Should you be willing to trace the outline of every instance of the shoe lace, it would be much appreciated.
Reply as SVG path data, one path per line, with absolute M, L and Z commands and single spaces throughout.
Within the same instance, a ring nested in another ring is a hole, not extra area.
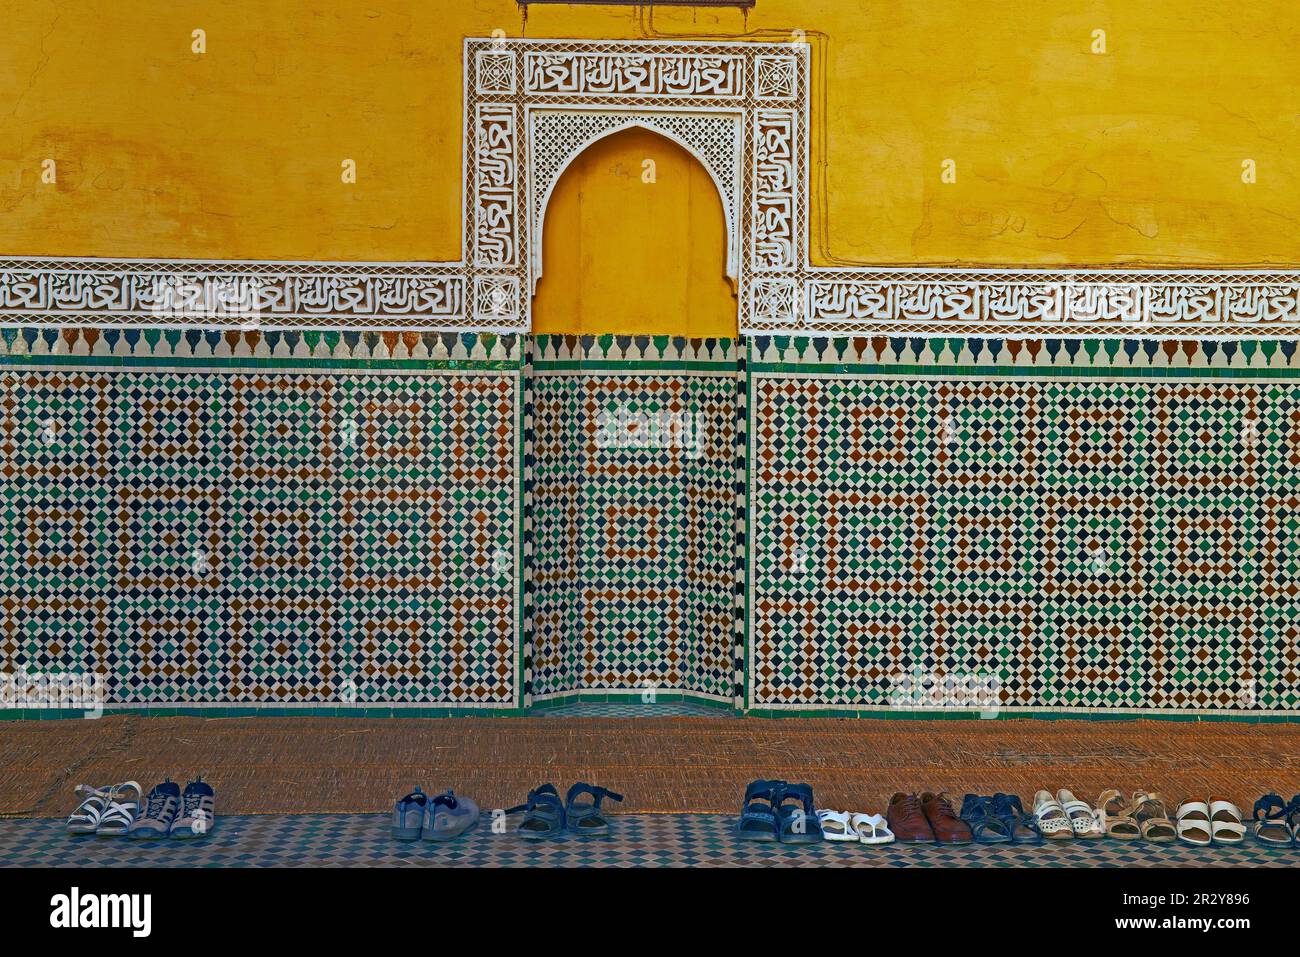
M 148 795 L 145 816 L 151 818 L 156 817 L 160 817 L 163 812 L 168 800 L 168 795 L 157 791 L 153 791 Z
M 901 803 L 902 811 L 907 815 L 919 815 L 923 816 L 923 809 L 919 797 L 914 794 L 908 794 L 903 799 Z
M 194 793 L 187 793 L 184 797 L 183 816 L 188 816 L 200 809 L 205 795 Z
M 935 795 L 935 802 L 941 809 L 954 816 L 956 816 L 955 810 L 950 800 L 944 793 Z

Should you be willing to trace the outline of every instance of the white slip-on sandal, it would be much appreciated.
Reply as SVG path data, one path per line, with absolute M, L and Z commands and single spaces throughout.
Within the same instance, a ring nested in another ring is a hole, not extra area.
M 851 816 L 849 812 L 840 812 L 828 809 L 819 809 L 816 813 L 821 826 L 824 840 L 836 842 L 856 842 L 860 839 L 858 832 L 852 825 L 850 820 Z
M 1057 794 L 1057 800 L 1069 819 L 1076 838 L 1088 840 L 1093 840 L 1105 837 L 1105 830 L 1100 811 L 1087 803 L 1078 799 L 1067 789 L 1060 789 Z
M 67 831 L 73 834 L 95 834 L 102 815 L 109 801 L 110 788 L 96 788 L 85 784 L 77 786 L 74 793 L 83 799 L 67 820 Z
M 1211 836 L 1215 844 L 1236 844 L 1242 841 L 1246 833 L 1246 827 L 1243 822 L 1240 810 L 1232 803 L 1226 800 L 1212 798 L 1209 805 Z
M 895 841 L 895 835 L 889 828 L 885 817 L 879 814 L 854 813 L 849 821 L 852 827 L 857 830 L 862 844 L 869 845 L 882 845 L 891 843 Z
M 125 835 L 139 814 L 141 801 L 143 794 L 139 784 L 133 781 L 115 785 L 108 791 L 106 806 L 100 816 L 95 833 L 99 836 L 117 837 Z
M 1212 842 L 1209 805 L 1203 801 L 1184 801 L 1176 810 L 1176 831 L 1179 839 L 1186 843 L 1198 846 L 1209 846 Z
M 1074 830 L 1070 819 L 1064 809 L 1048 790 L 1042 789 L 1035 793 L 1033 809 L 1033 816 L 1043 837 L 1049 840 L 1068 840 L 1073 838 Z

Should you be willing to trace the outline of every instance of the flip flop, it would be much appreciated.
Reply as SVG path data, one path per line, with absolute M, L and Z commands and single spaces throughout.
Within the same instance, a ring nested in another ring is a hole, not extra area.
M 888 826 L 886 818 L 879 814 L 867 814 L 859 812 L 852 815 L 849 822 L 851 827 L 858 832 L 860 843 L 873 846 L 894 843 L 895 836 Z
M 505 810 L 507 815 L 522 811 L 524 815 L 517 832 L 520 837 L 527 840 L 540 840 L 554 837 L 563 831 L 565 822 L 565 813 L 564 806 L 554 785 L 548 782 L 530 791 L 525 804 Z
M 737 826 L 738 839 L 761 841 L 778 841 L 781 828 L 777 811 L 786 782 L 778 780 L 757 780 L 748 785 L 742 803 L 742 810 Z
M 448 841 L 458 837 L 475 826 L 478 822 L 480 815 L 479 808 L 473 800 L 466 798 L 458 798 L 450 789 L 444 793 L 433 797 L 427 804 L 422 817 L 422 831 L 420 838 L 427 841 Z
M 1196 846 L 1208 846 L 1212 844 L 1212 836 L 1210 816 L 1210 807 L 1205 801 L 1184 801 L 1178 808 L 1176 814 L 1176 829 L 1178 838 L 1184 842 Z
M 826 809 L 819 809 L 816 813 L 823 832 L 824 840 L 834 842 L 860 842 L 860 834 L 852 823 L 853 814 Z
M 391 832 L 393 839 L 404 841 L 417 840 L 421 834 L 424 816 L 428 801 L 428 797 L 418 785 L 413 791 L 395 802 Z
M 1071 840 L 1074 836 L 1074 830 L 1070 819 L 1061 805 L 1047 789 L 1041 789 L 1035 794 L 1033 815 L 1040 833 L 1046 840 Z
M 1078 799 L 1067 789 L 1060 789 L 1057 794 L 1057 800 L 1069 819 L 1076 839 L 1093 840 L 1104 838 L 1106 834 L 1099 811 L 1087 803 Z
M 623 796 L 606 788 L 579 782 L 573 785 L 567 793 L 565 813 L 568 831 L 586 836 L 607 836 L 610 832 L 610 826 L 601 809 L 602 800 L 607 797 L 615 802 L 622 802 Z M 592 798 L 591 802 L 577 800 L 582 794 L 589 794 Z
M 1108 789 L 1099 796 L 1098 807 L 1102 827 L 1107 837 L 1122 840 L 1137 840 L 1141 838 L 1141 827 L 1133 817 L 1135 806 L 1126 800 L 1122 792 L 1117 789 Z
M 1287 821 L 1288 804 L 1277 794 L 1271 793 L 1261 797 L 1255 802 L 1252 815 L 1253 821 L 1252 829 L 1256 839 L 1261 843 L 1276 846 L 1290 846 L 1293 842 L 1293 833 Z
M 780 821 L 779 839 L 782 843 L 803 844 L 821 842 L 824 838 L 821 826 L 817 817 L 811 786 L 802 783 L 788 785 L 781 791 L 780 800 L 776 805 Z M 789 805 L 785 803 L 787 799 L 796 800 L 797 804 Z
M 1135 791 L 1132 796 L 1132 817 L 1139 825 L 1142 840 L 1154 843 L 1170 843 L 1176 840 L 1178 836 L 1174 823 L 1169 818 L 1164 798 L 1159 792 L 1149 792 Z
M 1209 809 L 1211 834 L 1215 844 L 1231 845 L 1241 843 L 1244 839 L 1247 829 L 1243 822 L 1240 809 L 1227 800 L 1210 798 Z

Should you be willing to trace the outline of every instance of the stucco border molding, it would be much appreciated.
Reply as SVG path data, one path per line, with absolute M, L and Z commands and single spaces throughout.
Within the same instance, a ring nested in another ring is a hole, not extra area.
M 541 239 L 547 201 L 563 171 L 592 141 L 638 125 L 672 138 L 700 160 L 722 197 L 727 233 L 727 271 L 737 290 L 740 331 L 813 335 L 1164 336 L 1292 336 L 1300 334 L 1300 270 L 1136 270 L 819 267 L 809 262 L 807 212 L 810 114 L 809 47 L 800 43 L 469 38 L 464 42 L 463 259 L 451 263 L 220 262 L 0 257 L 0 325 L 63 324 L 121 326 L 161 323 L 221 328 L 339 327 L 525 332 L 531 327 L 531 301 L 542 272 Z

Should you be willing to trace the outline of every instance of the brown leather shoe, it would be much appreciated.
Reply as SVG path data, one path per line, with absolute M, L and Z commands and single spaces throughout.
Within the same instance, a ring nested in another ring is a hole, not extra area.
M 895 834 L 897 843 L 934 843 L 935 834 L 923 811 L 921 803 L 915 793 L 905 794 L 900 792 L 895 794 L 890 800 L 886 815 L 889 828 Z
M 921 808 L 932 829 L 938 843 L 959 845 L 973 843 L 973 834 L 968 824 L 960 819 L 948 799 L 942 792 L 938 794 L 927 792 L 920 797 Z

